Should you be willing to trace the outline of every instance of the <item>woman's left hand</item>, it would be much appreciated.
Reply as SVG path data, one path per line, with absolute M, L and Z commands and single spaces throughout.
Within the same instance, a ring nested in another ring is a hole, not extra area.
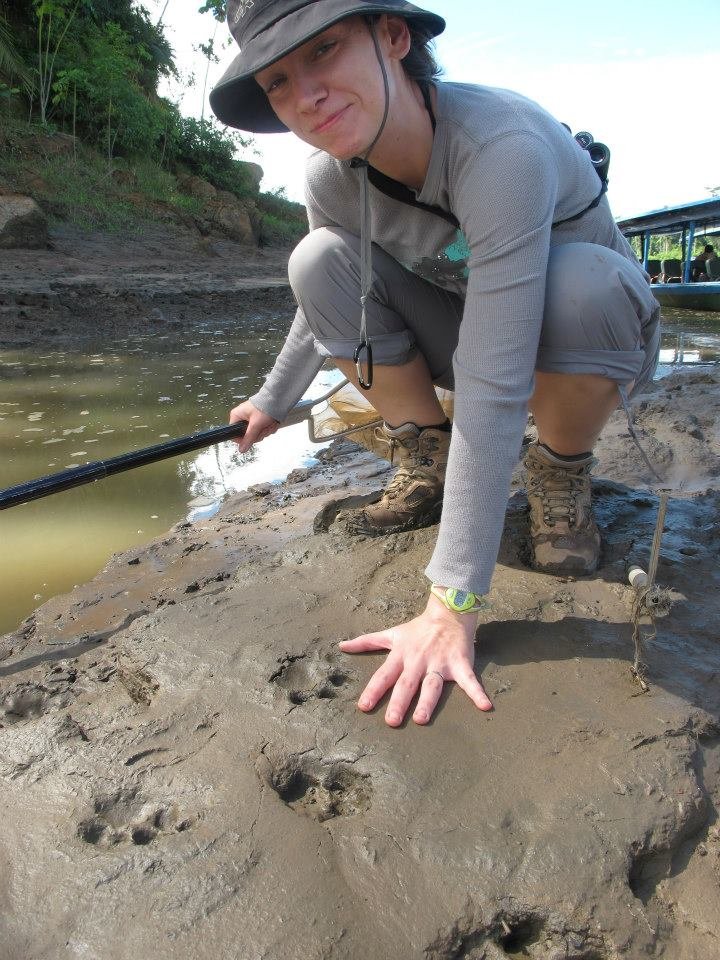
M 477 624 L 477 614 L 456 614 L 446 608 L 435 596 L 431 595 L 424 612 L 411 621 L 389 629 L 359 636 L 354 639 L 341 641 L 338 646 L 345 652 L 354 653 L 382 650 L 390 651 L 383 665 L 375 672 L 357 702 L 362 711 L 371 711 L 389 689 L 393 688 L 385 714 L 387 724 L 394 727 L 401 725 L 412 700 L 419 689 L 420 694 L 412 719 L 418 724 L 428 723 L 440 698 L 445 681 L 456 681 L 480 710 L 489 711 L 493 707 L 474 671 L 474 636 Z

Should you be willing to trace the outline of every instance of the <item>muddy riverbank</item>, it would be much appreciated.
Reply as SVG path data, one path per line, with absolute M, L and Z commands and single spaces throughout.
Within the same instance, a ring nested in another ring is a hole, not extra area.
M 337 510 L 369 494 L 388 476 L 389 465 L 343 441 L 324 453 L 318 467 L 234 497 L 213 518 L 178 526 L 148 546 L 117 555 L 95 580 L 47 603 L 0 643 L 0 790 L 5 818 L 0 850 L 0 958 L 45 960 L 91 956 L 111 960 L 146 956 L 190 960 L 203 955 L 274 960 L 325 958 L 608 960 L 661 956 L 675 960 L 706 960 L 720 950 L 720 707 L 719 572 L 720 374 L 712 369 L 673 373 L 633 402 L 648 449 L 673 486 L 657 576 L 676 600 L 648 648 L 650 691 L 643 694 L 630 674 L 632 593 L 624 575 L 628 558 L 647 563 L 658 502 L 620 416 L 615 415 L 598 447 L 596 501 L 605 543 L 602 566 L 592 578 L 557 580 L 527 567 L 525 498 L 519 487 L 511 499 L 491 599 L 479 630 L 476 665 L 494 702 L 494 713 L 479 714 L 459 689 L 447 687 L 435 720 L 427 727 L 386 728 L 381 709 L 366 717 L 354 704 L 381 657 L 339 654 L 337 640 L 409 618 L 422 607 L 435 528 L 373 540 L 349 538 Z
M 99 335 L 119 336 L 193 324 L 219 310 L 232 314 L 240 305 L 260 311 L 283 309 L 292 312 L 293 301 L 287 280 L 288 250 L 253 247 L 221 239 L 199 238 L 196 232 L 176 227 L 149 225 L 136 235 L 88 234 L 67 225 L 53 231 L 51 248 L 43 251 L 5 250 L 0 261 L 0 342 L 7 347 L 59 344 Z

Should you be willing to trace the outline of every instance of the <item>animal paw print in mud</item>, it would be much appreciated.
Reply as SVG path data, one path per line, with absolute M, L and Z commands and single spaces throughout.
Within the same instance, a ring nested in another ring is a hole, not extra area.
M 105 684 L 116 678 L 134 703 L 148 706 L 159 687 L 157 682 L 145 668 L 136 666 L 129 662 L 119 662 L 115 659 L 103 659 L 82 665 L 74 659 L 56 663 L 44 673 L 41 681 L 25 681 L 8 688 L 0 688 L 0 728 L 38 719 L 54 711 L 65 709 L 72 704 L 83 689 L 87 691 L 88 685 Z
M 288 700 L 294 705 L 302 704 L 312 699 L 328 700 L 336 698 L 345 684 L 350 680 L 350 674 L 333 664 L 331 654 L 324 657 L 312 657 L 306 654 L 284 656 L 279 662 L 279 666 L 268 679 L 284 692 Z
M 51 710 L 66 707 L 73 698 L 72 687 L 77 677 L 77 671 L 56 667 L 47 677 L 44 683 L 30 682 L 21 682 L 4 692 L 0 691 L 0 727 L 12 725 L 40 718 Z
M 40 685 L 26 683 L 17 686 L 5 694 L 0 701 L 0 725 L 7 726 L 24 721 L 40 717 L 46 712 L 50 698 L 50 691 Z
M 258 773 L 288 806 L 300 814 L 321 822 L 340 816 L 351 816 L 369 810 L 372 790 L 368 775 L 356 771 L 353 766 L 340 760 L 315 759 L 307 754 L 295 754 L 274 763 L 263 753 L 258 759 L 257 765 Z
M 136 845 L 148 845 L 163 835 L 186 831 L 191 825 L 191 819 L 180 819 L 178 807 L 174 803 L 145 801 L 132 789 L 120 791 L 112 795 L 95 798 L 93 815 L 79 824 L 77 832 L 80 839 L 95 846 L 111 847 L 130 842 Z

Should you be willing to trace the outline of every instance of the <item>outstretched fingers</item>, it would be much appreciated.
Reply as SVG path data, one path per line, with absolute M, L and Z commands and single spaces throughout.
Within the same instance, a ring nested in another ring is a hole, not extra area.
M 386 650 L 392 649 L 393 643 L 390 631 L 380 631 L 375 633 L 363 634 L 353 639 L 343 640 L 338 643 L 339 647 L 343 652 L 350 653 L 357 653 L 369 651 Z
M 373 675 L 363 691 L 358 701 L 359 708 L 366 712 L 372 710 L 390 688 L 397 687 L 398 680 L 402 673 L 403 667 L 401 660 L 390 655 L 385 662 Z
M 413 714 L 413 720 L 418 724 L 423 725 L 428 723 L 440 699 L 444 686 L 444 676 L 438 671 L 429 671 L 422 680 L 419 699 Z
M 386 724 L 395 727 L 401 724 L 410 705 L 419 687 L 423 682 L 422 664 L 416 664 L 411 667 L 406 665 L 395 683 L 385 714 Z M 436 677 L 442 690 L 442 682 L 439 676 Z
M 357 706 L 365 712 L 373 710 L 382 698 L 391 690 L 385 714 L 385 722 L 392 727 L 400 727 L 416 695 L 418 699 L 412 714 L 414 722 L 421 725 L 428 723 L 436 709 L 446 681 L 456 681 L 479 710 L 490 711 L 492 704 L 473 670 L 473 623 L 459 623 L 457 617 L 444 620 L 442 611 L 433 610 L 409 622 L 390 629 L 362 635 L 339 643 L 341 651 L 351 654 L 374 651 L 390 651 L 384 663 L 376 670 L 360 696 Z
M 476 706 L 483 711 L 488 711 L 493 709 L 493 705 L 487 696 L 482 685 L 478 680 L 471 666 L 467 664 L 455 671 L 453 678 L 457 684 L 461 687 Z

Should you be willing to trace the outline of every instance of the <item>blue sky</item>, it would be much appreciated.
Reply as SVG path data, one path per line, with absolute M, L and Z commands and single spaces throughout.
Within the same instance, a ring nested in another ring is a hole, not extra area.
M 593 4 L 556 0 L 551 4 L 540 4 L 535 0 L 515 0 L 511 3 L 491 4 L 476 0 L 433 0 L 423 5 L 447 19 L 447 29 L 437 42 L 437 53 L 448 80 L 511 88 L 533 99 L 576 130 L 587 129 L 612 149 L 609 198 L 615 215 L 622 216 L 709 196 L 708 188 L 720 186 L 720 1 L 706 0 L 690 7 L 668 0 L 649 2 L 610 0 Z M 171 0 L 164 19 L 182 72 L 195 72 L 196 84 L 190 89 L 174 83 L 167 92 L 180 101 L 183 112 L 200 116 L 205 65 L 191 47 L 213 35 L 214 20 L 195 12 L 200 0 Z M 256 137 L 255 155 L 248 150 L 244 156 L 260 163 L 265 171 L 263 190 L 285 186 L 291 198 L 302 199 L 302 165 L 308 149 L 289 134 Z M 208 91 L 234 55 L 232 45 L 222 50 L 221 64 L 210 68 Z M 150 12 L 162 9 L 165 0 L 144 0 Z M 217 41 L 225 40 L 225 27 L 218 28 Z

